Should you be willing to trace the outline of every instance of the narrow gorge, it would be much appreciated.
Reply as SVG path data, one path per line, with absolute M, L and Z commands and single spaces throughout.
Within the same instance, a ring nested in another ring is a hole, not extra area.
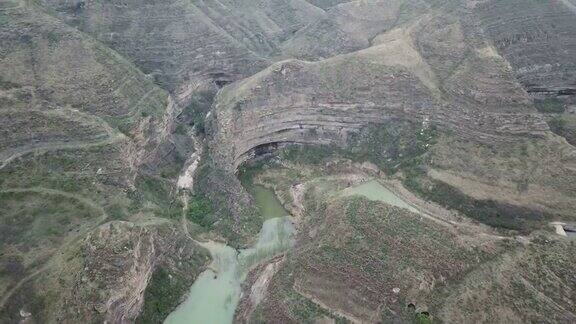
M 381 322 L 418 323 L 567 323 L 576 321 L 575 243 L 572 233 L 576 223 L 576 0 L 170 0 L 162 1 L 0 0 L 0 323 L 300 323 Z

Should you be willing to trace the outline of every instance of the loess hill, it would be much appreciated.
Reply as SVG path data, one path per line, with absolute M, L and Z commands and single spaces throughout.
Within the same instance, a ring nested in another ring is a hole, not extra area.
M 181 301 L 198 274 L 209 265 L 210 255 L 194 240 L 217 239 L 236 247 L 249 246 L 263 221 L 238 176 L 248 176 L 273 189 L 299 221 L 294 251 L 265 262 L 251 271 L 235 318 L 241 322 L 297 322 L 310 321 L 575 322 L 574 241 L 556 236 L 549 225 L 551 221 L 576 222 L 576 3 L 572 0 L 280 0 L 168 1 L 8 0 L 0 2 L 0 322 L 161 322 Z M 336 194 L 350 183 L 350 175 L 392 183 L 414 200 L 448 217 L 440 222 L 382 203 Z M 251 285 L 274 270 L 262 297 L 250 300 Z M 182 188 L 177 178 L 192 169 L 193 187 Z

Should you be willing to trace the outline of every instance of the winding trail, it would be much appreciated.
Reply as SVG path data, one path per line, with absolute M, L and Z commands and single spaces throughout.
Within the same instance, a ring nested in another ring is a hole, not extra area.
M 69 149 L 81 149 L 113 144 L 128 138 L 123 134 L 109 125 L 106 121 L 98 117 L 84 113 L 75 109 L 69 108 L 60 108 L 48 113 L 58 114 L 76 115 L 76 119 L 95 124 L 103 129 L 108 136 L 106 138 L 95 141 L 59 142 L 51 142 L 34 144 L 24 145 L 12 150 L 12 152 L 0 163 L 0 171 L 13 161 L 18 158 L 31 153 L 43 153 L 60 150 Z M 0 156 L 4 155 L 3 152 L 0 152 Z
M 353 315 L 343 311 L 329 306 L 321 300 L 317 298 L 312 295 L 305 292 L 299 284 L 294 284 L 293 288 L 296 293 L 320 307 L 328 311 L 328 312 L 344 318 L 352 323 L 356 324 L 360 323 L 364 323 L 363 321 Z
M 493 239 L 499 240 L 507 238 L 507 237 L 487 232 L 478 225 L 445 219 L 445 217 L 438 215 L 437 211 L 426 207 L 426 203 L 430 203 L 429 202 L 415 195 L 400 183 L 394 182 L 389 182 L 378 180 L 379 183 L 386 188 L 411 207 L 418 211 L 418 214 L 423 217 L 451 229 L 458 229 L 467 232 L 473 232 L 480 236 L 489 237 Z M 449 213 L 449 211 L 440 206 L 436 206 L 442 210 L 442 212 Z
M 41 187 L 33 187 L 29 188 L 16 188 L 10 189 L 0 190 L 0 193 L 24 193 L 28 192 L 53 195 L 58 195 L 76 200 L 88 206 L 93 209 L 98 210 L 102 216 L 101 220 L 105 220 L 108 216 L 105 211 L 101 206 L 97 204 L 93 201 L 80 195 L 59 190 Z
M 43 153 L 66 149 L 70 149 L 87 148 L 113 144 L 117 142 L 125 140 L 126 136 L 113 128 L 105 121 L 98 117 L 70 108 L 60 108 L 49 112 L 49 114 L 61 114 L 69 117 L 73 116 L 78 120 L 97 125 L 106 132 L 107 137 L 103 139 L 91 142 L 84 141 L 72 142 L 45 143 L 26 145 L 17 148 L 6 158 L 0 163 L 0 170 L 1 170 L 18 158 L 31 153 Z M 107 219 L 108 215 L 104 209 L 93 201 L 82 196 L 76 194 L 54 189 L 39 187 L 34 187 L 30 188 L 17 188 L 0 190 L 0 193 L 36 193 L 52 195 L 58 195 L 76 200 L 96 211 L 101 215 L 100 219 L 96 221 L 95 225 L 85 230 L 88 232 L 94 229 Z M 5 304 L 14 293 L 25 283 L 47 270 L 50 266 L 50 259 L 35 271 L 23 278 L 0 299 L 0 309 L 4 308 Z M 79 239 L 82 235 L 78 234 L 57 247 L 53 254 L 65 248 Z
M 104 209 L 93 201 L 79 195 L 58 190 L 40 187 L 34 187 L 32 188 L 24 188 L 0 190 L 0 193 L 23 193 L 28 192 L 54 195 L 58 195 L 76 200 L 96 210 L 101 214 L 101 218 L 96 221 L 95 225 L 87 229 L 86 232 L 89 232 L 102 224 L 108 217 L 108 215 Z M 4 308 L 5 304 L 16 291 L 24 284 L 51 267 L 50 260 L 48 260 L 35 271 L 20 280 L 16 285 L 6 292 L 6 294 L 0 300 L 0 309 Z M 54 255 L 57 251 L 61 250 L 76 242 L 82 235 L 79 233 L 65 242 L 54 250 L 52 254 Z
M 195 150 L 189 158 L 186 164 L 187 166 L 183 173 L 179 177 L 177 181 L 177 187 L 180 189 L 185 189 L 190 192 L 193 192 L 193 187 L 194 175 L 197 168 L 201 160 L 203 152 L 203 145 L 195 134 L 197 128 L 194 126 L 191 131 L 191 137 Z
M 196 127 L 194 126 L 191 131 L 191 138 L 194 146 L 195 152 L 192 153 L 185 164 L 187 166 L 177 180 L 177 188 L 182 190 L 180 196 L 182 204 L 182 214 L 181 219 L 182 227 L 186 236 L 195 243 L 201 246 L 202 242 L 197 241 L 191 236 L 187 226 L 186 215 L 188 211 L 188 202 L 189 196 L 193 191 L 193 183 L 194 177 L 197 167 L 200 163 L 203 151 L 202 141 L 195 135 L 196 131 Z

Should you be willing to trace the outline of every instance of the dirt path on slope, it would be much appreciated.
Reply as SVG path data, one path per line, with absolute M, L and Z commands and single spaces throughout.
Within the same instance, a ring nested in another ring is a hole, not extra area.
M 55 142 L 51 142 L 23 145 L 12 150 L 7 155 L 0 163 L 0 171 L 13 161 L 18 158 L 31 153 L 38 153 L 42 154 L 47 152 L 68 149 L 81 149 L 113 144 L 126 139 L 126 136 L 112 127 L 105 121 L 98 117 L 86 114 L 77 110 L 69 108 L 59 108 L 52 112 L 54 114 L 66 114 L 70 115 L 75 114 L 77 119 L 85 122 L 92 123 L 99 126 L 107 134 L 106 138 L 94 141 L 89 141 Z M 0 152 L 0 158 L 7 153 L 4 152 Z
M 11 189 L 4 190 L 0 190 L 0 193 L 19 193 L 26 192 L 41 193 L 53 195 L 58 195 L 76 200 L 100 212 L 102 217 L 97 221 L 95 225 L 87 229 L 85 233 L 89 232 L 101 225 L 108 217 L 108 215 L 102 207 L 91 200 L 75 194 L 53 189 L 38 187 L 33 188 Z M 49 260 L 32 273 L 23 278 L 0 299 L 0 309 L 4 308 L 5 304 L 16 291 L 24 284 L 51 267 L 50 260 Z M 74 243 L 75 243 L 83 236 L 79 233 L 56 248 L 52 253 L 53 256 L 57 251 L 62 250 Z

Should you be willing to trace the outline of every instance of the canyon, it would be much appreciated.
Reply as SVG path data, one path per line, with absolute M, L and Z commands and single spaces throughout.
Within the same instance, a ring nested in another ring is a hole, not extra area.
M 244 269 L 236 311 L 229 314 L 233 322 L 429 322 L 574 322 L 574 237 L 557 235 L 551 224 L 576 224 L 576 2 L 523 0 L 169 0 L 165 1 L 7 0 L 0 2 L 0 302 L 0 322 L 47 323 L 64 322 L 161 323 L 185 301 L 194 306 L 194 282 L 204 282 L 216 254 L 206 244 L 217 244 L 238 252 L 256 245 L 268 213 L 275 213 L 279 206 L 262 206 L 261 199 L 277 199 L 294 218 L 293 247 L 263 257 Z M 363 197 L 364 191 L 386 190 L 411 208 Z M 341 195 L 355 185 L 359 194 Z M 525 298 L 538 307 L 520 303 Z

